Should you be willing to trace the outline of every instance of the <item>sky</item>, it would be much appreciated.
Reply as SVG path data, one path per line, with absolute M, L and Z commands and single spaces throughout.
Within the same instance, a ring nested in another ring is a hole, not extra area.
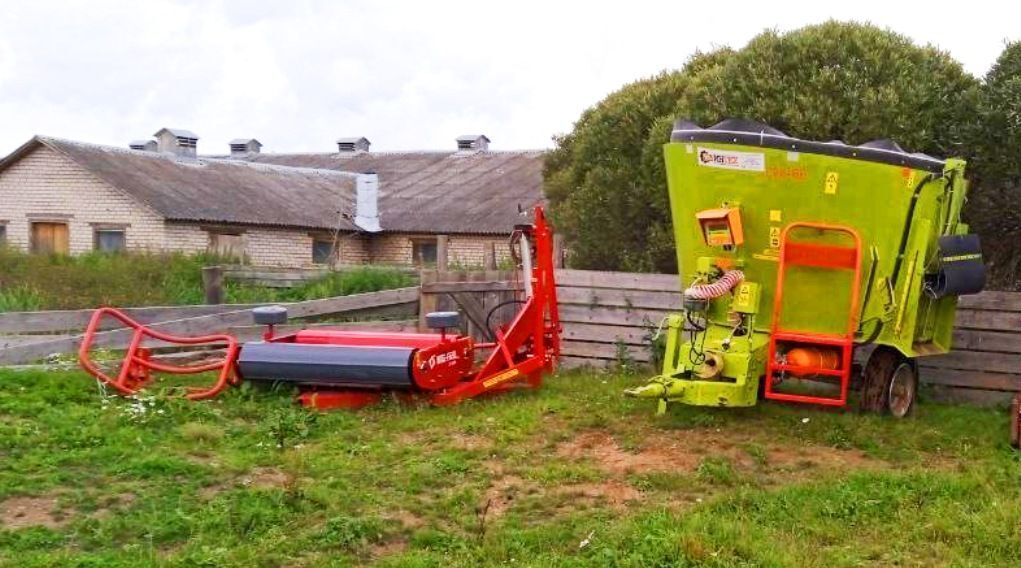
M 487 134 L 493 149 L 549 148 L 555 134 L 568 132 L 581 113 L 623 84 L 681 66 L 693 52 L 727 46 L 738 48 L 764 29 L 790 30 L 829 19 L 867 21 L 947 51 L 975 76 L 983 76 L 1009 40 L 1021 40 L 1021 3 L 972 1 L 949 3 L 857 0 L 853 2 L 675 1 L 582 2 L 517 0 L 500 2 L 255 0 L 238 1 L 166 0 L 128 1 L 100 0 L 55 2 L 0 0 L 0 155 L 5 155 L 36 134 L 121 146 L 168 126 L 199 133 L 199 153 L 226 153 L 229 139 L 256 137 L 269 152 L 334 151 L 337 137 L 366 136 L 377 150 L 452 149 L 459 134 Z

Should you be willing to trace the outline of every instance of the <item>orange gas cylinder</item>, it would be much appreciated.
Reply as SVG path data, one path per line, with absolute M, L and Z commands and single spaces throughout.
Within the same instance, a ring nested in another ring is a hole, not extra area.
M 792 349 L 786 353 L 786 364 L 795 367 L 807 367 L 817 369 L 830 370 L 834 370 L 838 369 L 840 365 L 839 354 L 836 350 L 816 347 L 800 347 Z M 789 369 L 789 373 L 796 376 L 805 376 L 813 374 L 805 370 L 793 369 Z

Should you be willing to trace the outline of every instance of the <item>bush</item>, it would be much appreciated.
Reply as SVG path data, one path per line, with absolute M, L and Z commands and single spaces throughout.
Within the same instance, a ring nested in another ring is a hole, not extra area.
M 129 253 L 117 254 L 91 253 L 75 257 L 31 255 L 11 248 L 0 248 L 0 312 L 15 311 L 92 308 L 104 305 L 115 306 L 142 306 L 204 304 L 204 296 L 201 267 L 221 263 L 223 259 L 207 254 L 189 255 L 174 253 Z M 394 270 L 367 266 L 325 276 L 291 289 L 271 288 L 227 281 L 226 300 L 231 303 L 289 302 L 375 291 L 413 285 L 413 276 Z

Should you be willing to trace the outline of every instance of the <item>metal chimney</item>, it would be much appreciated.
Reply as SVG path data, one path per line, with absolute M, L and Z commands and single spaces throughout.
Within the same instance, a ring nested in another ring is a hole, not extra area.
M 356 204 L 355 225 L 364 231 L 374 233 L 381 231 L 378 209 L 378 175 L 374 172 L 367 172 L 359 175 L 356 179 Z

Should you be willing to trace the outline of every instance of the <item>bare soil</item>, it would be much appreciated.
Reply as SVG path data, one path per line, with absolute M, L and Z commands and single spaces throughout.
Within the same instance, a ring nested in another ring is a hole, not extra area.
M 57 513 L 57 498 L 53 496 L 41 496 L 39 497 L 12 497 L 0 503 L 0 527 L 9 530 L 15 530 L 27 527 L 38 526 L 54 529 L 64 526 L 67 521 L 67 517 Z

